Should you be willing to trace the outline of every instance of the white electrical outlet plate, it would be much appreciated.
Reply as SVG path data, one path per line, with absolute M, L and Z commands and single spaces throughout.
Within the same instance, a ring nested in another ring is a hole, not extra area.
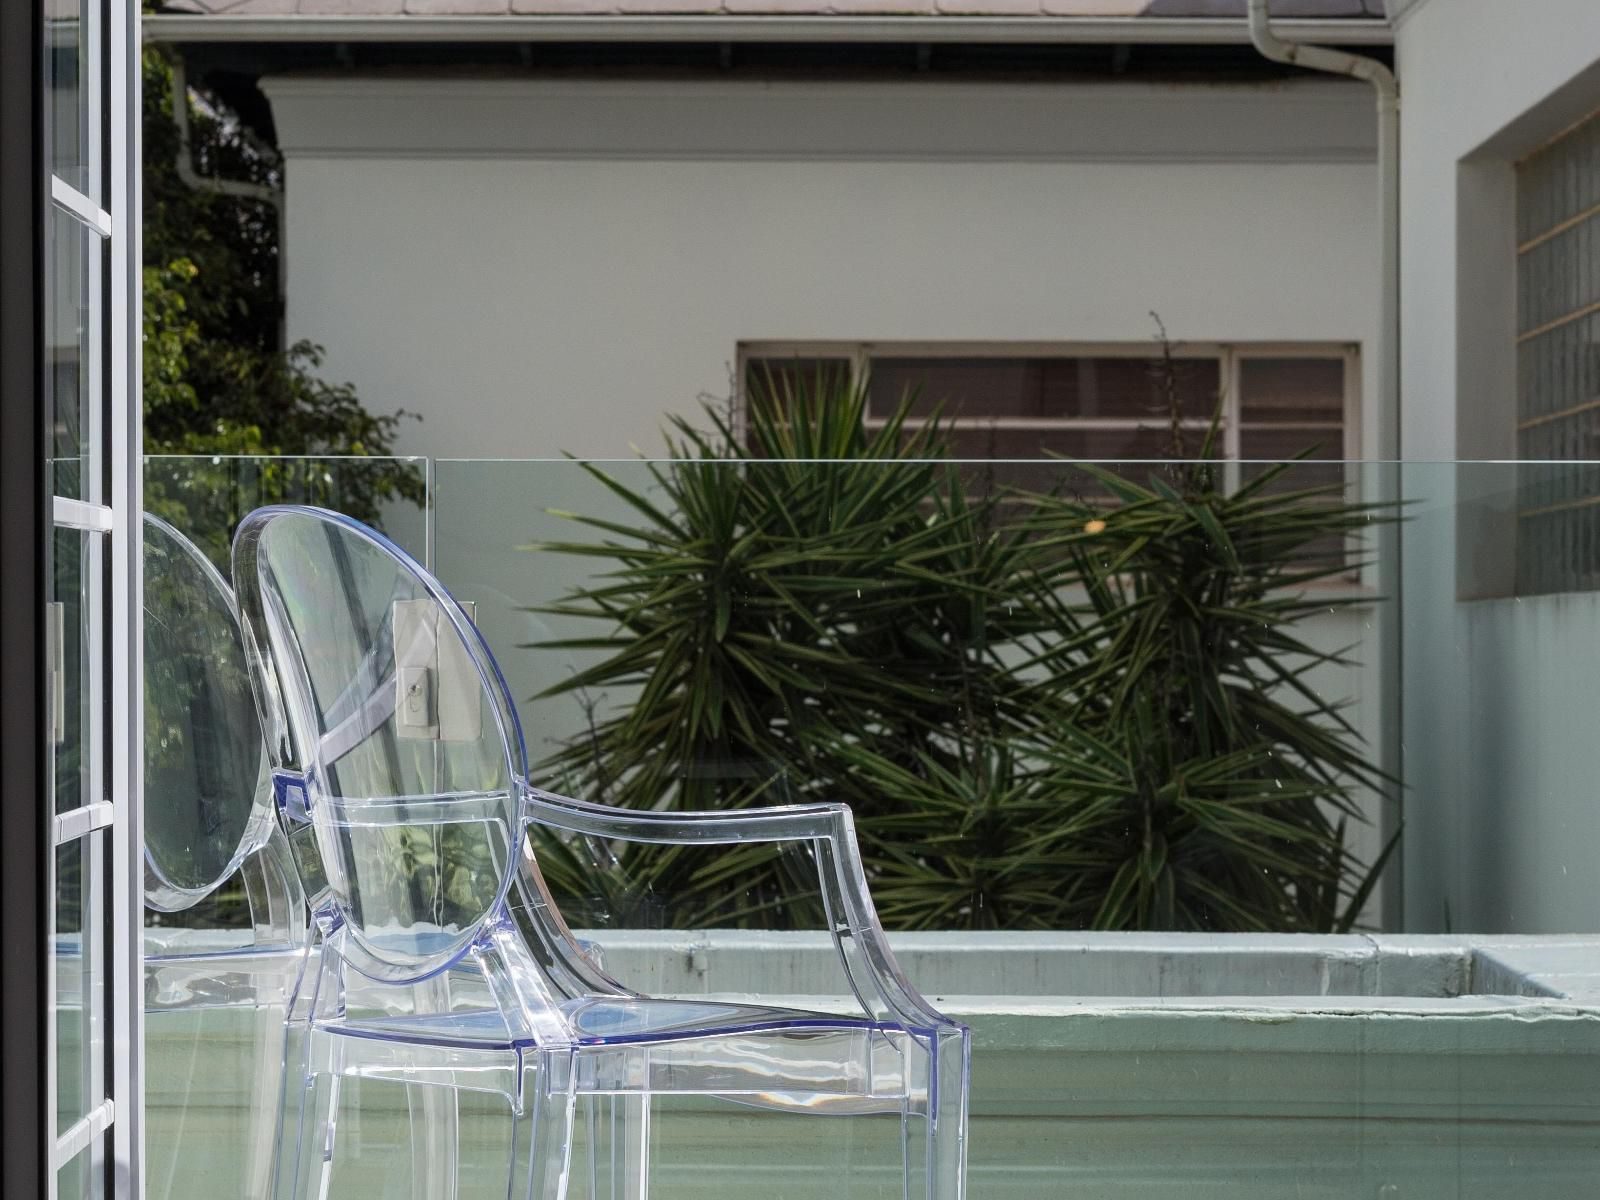
M 482 691 L 478 673 L 464 644 L 437 604 L 427 597 L 395 602 L 392 625 L 395 644 L 397 732 L 401 738 L 448 741 L 472 741 L 482 735 L 481 705 Z M 475 604 L 459 602 L 468 619 L 475 621 Z
M 431 598 L 394 601 L 392 626 L 394 643 L 396 689 L 396 723 L 398 736 L 405 739 L 437 740 L 439 731 L 433 700 L 436 691 L 434 680 L 437 670 L 437 606 Z

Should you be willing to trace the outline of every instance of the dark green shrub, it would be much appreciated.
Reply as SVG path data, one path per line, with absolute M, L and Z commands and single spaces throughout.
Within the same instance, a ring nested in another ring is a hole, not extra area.
M 1351 726 L 1303 682 L 1307 670 L 1340 657 L 1312 649 L 1294 631 L 1305 615 L 1342 603 L 1304 590 L 1349 565 L 1307 553 L 1352 539 L 1376 517 L 1334 487 L 1286 490 L 1281 470 L 1228 493 L 1211 465 L 1160 467 L 1148 487 L 1079 463 L 1062 470 L 1092 496 L 971 493 L 937 424 L 907 430 L 908 400 L 880 431 L 863 428 L 864 389 L 818 379 L 810 387 L 788 377 L 755 389 L 746 443 L 717 412 L 707 433 L 675 420 L 670 462 L 653 468 L 650 495 L 588 467 L 634 514 L 636 524 L 571 515 L 603 539 L 543 544 L 538 551 L 589 557 L 602 567 L 592 583 L 546 611 L 598 623 L 598 636 L 543 644 L 606 655 L 550 692 L 626 690 L 633 700 L 542 764 L 559 785 L 614 804 L 691 809 L 839 798 L 853 804 L 879 910 L 890 928 L 1328 929 L 1349 925 L 1375 878 L 1345 847 L 1357 789 L 1390 783 L 1364 760 Z M 759 846 L 716 855 L 673 848 L 555 843 L 541 859 L 559 894 L 614 922 L 777 925 L 814 918 L 797 864 Z

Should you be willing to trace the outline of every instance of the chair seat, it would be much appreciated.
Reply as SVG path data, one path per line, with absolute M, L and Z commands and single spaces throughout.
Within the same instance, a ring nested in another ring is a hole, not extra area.
M 616 997 L 591 997 L 566 1002 L 560 1007 L 582 1046 L 634 1044 L 756 1033 L 801 1034 L 829 1031 L 899 1030 L 868 1018 L 722 1001 Z M 444 1014 L 351 1016 L 317 1023 L 317 1027 L 331 1033 L 423 1045 L 472 1049 L 512 1049 L 532 1045 L 532 1038 L 515 1036 L 498 1010 L 481 1008 Z

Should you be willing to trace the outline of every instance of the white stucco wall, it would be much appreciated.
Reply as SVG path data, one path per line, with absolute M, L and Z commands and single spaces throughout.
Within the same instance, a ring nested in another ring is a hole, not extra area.
M 1211 88 L 824 85 L 584 84 L 268 79 L 266 84 L 287 158 L 288 331 L 327 345 L 329 374 L 354 381 L 368 405 L 421 413 L 399 443 L 406 452 L 463 457 L 614 456 L 658 450 L 662 412 L 691 410 L 701 394 L 725 396 L 738 342 L 753 339 L 1148 340 L 1157 309 L 1176 339 L 1366 342 L 1372 334 L 1370 108 L 1362 91 L 1342 86 Z M 632 131 L 663 120 L 658 155 Z
M 1367 335 L 1369 172 L 1344 166 L 1198 168 L 1151 165 L 876 163 L 474 162 L 386 161 L 290 163 L 291 332 L 327 342 L 329 373 L 353 378 L 368 405 L 406 407 L 424 417 L 399 443 L 404 451 L 454 457 L 611 456 L 658 451 L 662 412 L 691 410 L 700 395 L 726 396 L 737 343 L 752 339 L 977 340 L 1148 340 L 1154 308 L 1180 340 L 1364 340 Z
M 1155 309 L 1177 340 L 1371 344 L 1376 280 L 1372 100 L 1363 86 L 1333 83 L 1255 86 L 605 83 L 288 79 L 265 81 L 287 162 L 288 330 L 327 345 L 329 374 L 354 381 L 367 405 L 422 413 L 400 440 L 403 451 L 449 458 L 623 457 L 660 451 L 663 413 L 692 411 L 700 395 L 726 396 L 738 344 L 746 339 L 1148 341 Z M 596 632 L 532 618 L 518 607 L 552 601 L 579 578 L 580 564 L 511 550 L 541 537 L 575 535 L 543 510 L 605 504 L 604 493 L 568 465 L 439 463 L 438 571 L 459 594 L 473 598 L 520 701 L 556 678 L 563 661 L 516 648 L 544 632 Z M 1355 721 L 1374 743 L 1381 716 L 1370 671 L 1328 669 L 1320 690 L 1355 702 Z M 534 755 L 578 728 L 578 709 L 571 702 L 522 706 Z M 1307 636 L 1329 649 L 1367 641 L 1370 612 L 1322 619 Z M 1362 393 L 1374 392 L 1368 354 Z
M 1600 928 L 1600 898 L 1592 866 L 1600 855 L 1600 703 L 1600 597 L 1591 594 L 1457 600 L 1502 592 L 1511 536 L 1505 516 L 1514 479 L 1510 468 L 1451 469 L 1417 465 L 1406 472 L 1405 492 L 1426 499 L 1405 539 L 1405 765 L 1411 792 L 1407 811 L 1406 922 L 1411 928 L 1532 933 Z M 1600 7 L 1589 0 L 1420 0 L 1401 13 L 1396 58 L 1402 85 L 1403 450 L 1409 460 L 1509 456 L 1514 450 L 1515 390 L 1512 162 L 1600 104 Z M 1457 500 L 1484 514 L 1483 520 L 1458 520 Z

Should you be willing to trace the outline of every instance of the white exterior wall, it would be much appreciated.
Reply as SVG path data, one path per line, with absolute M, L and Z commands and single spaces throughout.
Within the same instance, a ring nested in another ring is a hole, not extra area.
M 1148 341 L 1157 309 L 1177 340 L 1368 342 L 1373 332 L 1371 109 L 1363 90 L 1340 85 L 1259 88 L 1102 86 L 581 84 L 275 79 L 266 83 L 287 160 L 288 332 L 326 344 L 328 374 L 354 381 L 368 406 L 421 413 L 399 442 L 403 452 L 464 457 L 622 456 L 659 450 L 662 413 L 692 411 L 699 395 L 726 396 L 737 343 L 754 339 Z
M 474 458 L 623 457 L 660 451 L 663 413 L 693 411 L 699 396 L 727 397 L 738 343 L 747 340 L 1149 341 L 1157 310 L 1176 340 L 1371 344 L 1377 283 L 1373 106 L 1365 86 L 1333 83 L 1257 86 L 740 85 L 358 80 L 266 80 L 287 162 L 288 331 L 327 345 L 329 375 L 353 381 L 368 406 L 423 414 L 399 439 L 405 453 Z M 579 564 L 512 551 L 512 546 L 583 532 L 544 513 L 551 506 L 593 511 L 608 498 L 569 464 L 438 465 L 438 571 L 461 595 L 473 598 L 520 701 L 564 670 L 556 656 L 513 649 L 546 633 L 596 633 L 531 617 L 518 608 L 552 601 L 579 579 Z M 1374 743 L 1380 718 L 1374 675 L 1355 667 L 1324 671 L 1323 694 L 1352 699 L 1356 722 Z M 571 701 L 522 706 L 534 757 L 579 727 Z M 1349 610 L 1306 631 L 1313 643 L 1334 649 L 1366 641 L 1370 613 Z M 1364 355 L 1363 395 L 1374 395 L 1372 355 Z
M 1406 923 L 1412 929 L 1532 933 L 1600 928 L 1600 890 L 1594 886 L 1594 863 L 1600 859 L 1600 735 L 1600 597 L 1592 593 L 1509 599 L 1511 470 L 1414 466 L 1406 470 L 1404 492 L 1426 498 L 1405 538 L 1405 769 L 1411 789 L 1407 808 Z M 1401 7 L 1396 59 L 1402 88 L 1402 372 L 1403 454 L 1410 460 L 1510 457 L 1515 449 L 1514 162 L 1600 104 L 1600 6 L 1589 0 L 1422 0 Z M 1467 518 L 1457 519 L 1456 502 L 1472 506 Z

